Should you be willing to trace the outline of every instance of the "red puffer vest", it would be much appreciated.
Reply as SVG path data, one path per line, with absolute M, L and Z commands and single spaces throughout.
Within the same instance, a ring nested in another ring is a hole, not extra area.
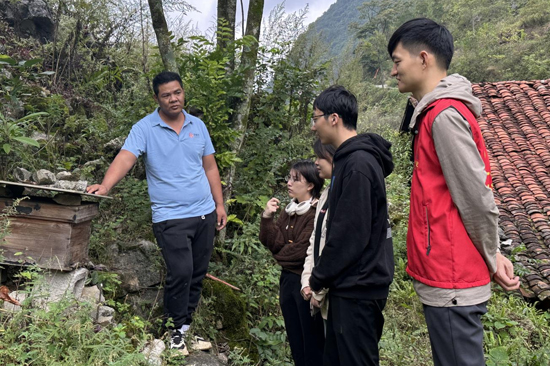
M 418 132 L 414 139 L 414 165 L 411 189 L 409 224 L 407 238 L 408 265 L 407 272 L 415 279 L 431 287 L 463 289 L 485 285 L 490 282 L 489 270 L 484 260 L 470 239 L 448 189 L 436 152 L 432 135 L 432 126 L 435 119 L 446 108 L 454 108 L 468 121 L 478 150 L 484 162 L 487 173 L 486 185 L 492 187 L 489 160 L 480 129 L 473 114 L 462 102 L 452 99 L 440 99 L 428 106 L 419 117 Z

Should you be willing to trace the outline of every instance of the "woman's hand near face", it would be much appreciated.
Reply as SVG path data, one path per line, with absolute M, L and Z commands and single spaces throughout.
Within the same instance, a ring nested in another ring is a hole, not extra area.
M 267 202 L 265 210 L 263 214 L 264 217 L 272 217 L 279 208 L 279 204 L 280 202 L 277 198 L 273 197 Z

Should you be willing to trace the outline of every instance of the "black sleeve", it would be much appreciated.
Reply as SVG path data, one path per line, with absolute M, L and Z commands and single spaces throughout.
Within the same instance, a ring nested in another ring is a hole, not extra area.
M 336 278 L 351 265 L 360 260 L 362 253 L 370 241 L 372 221 L 371 201 L 372 187 L 370 179 L 360 171 L 351 171 L 342 181 L 342 192 L 336 203 L 336 207 L 330 206 L 331 224 L 326 243 L 318 265 L 314 267 L 310 280 L 310 287 L 314 291 L 330 287 Z

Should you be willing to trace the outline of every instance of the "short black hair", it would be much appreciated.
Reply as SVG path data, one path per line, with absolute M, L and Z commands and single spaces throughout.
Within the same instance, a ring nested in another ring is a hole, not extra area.
M 183 83 L 181 78 L 180 75 L 174 72 L 167 71 L 163 71 L 155 76 L 153 80 L 153 89 L 156 96 L 158 96 L 159 90 L 159 86 L 173 81 L 178 81 L 183 90 Z
M 301 160 L 296 162 L 292 165 L 291 170 L 294 170 L 304 177 L 307 183 L 312 183 L 314 187 L 311 192 L 314 198 L 319 198 L 322 189 L 324 185 L 324 179 L 319 176 L 319 172 L 314 163 L 310 160 Z
M 420 51 L 423 46 L 435 55 L 439 66 L 448 71 L 454 52 L 454 43 L 452 35 L 446 27 L 437 23 L 431 19 L 423 18 L 417 18 L 408 21 L 403 24 L 394 32 L 389 41 L 388 46 L 388 50 L 390 57 L 399 43 L 401 42 L 402 46 L 410 52 Z
M 358 112 L 358 105 L 357 100 L 354 94 L 350 92 L 342 86 L 334 85 L 326 89 L 314 100 L 313 107 L 323 112 L 325 116 L 335 113 L 341 117 L 345 128 L 349 130 L 356 130 L 357 126 Z
M 314 153 L 318 158 L 323 159 L 330 161 L 332 161 L 336 150 L 332 145 L 328 144 L 322 144 L 320 140 L 321 139 L 317 139 L 314 144 L 313 147 Z

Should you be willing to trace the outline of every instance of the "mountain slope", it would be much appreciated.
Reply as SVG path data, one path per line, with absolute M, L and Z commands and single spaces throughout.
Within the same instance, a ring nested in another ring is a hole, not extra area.
M 366 2 L 365 0 L 338 0 L 336 3 L 332 4 L 326 12 L 314 22 L 309 27 L 305 35 L 308 39 L 313 36 L 319 34 L 321 39 L 328 45 L 332 56 L 338 55 L 344 49 L 348 42 L 355 39 L 354 31 L 350 31 L 349 26 L 353 23 L 363 24 L 365 22 L 359 18 L 360 13 L 357 9 L 360 5 Z

